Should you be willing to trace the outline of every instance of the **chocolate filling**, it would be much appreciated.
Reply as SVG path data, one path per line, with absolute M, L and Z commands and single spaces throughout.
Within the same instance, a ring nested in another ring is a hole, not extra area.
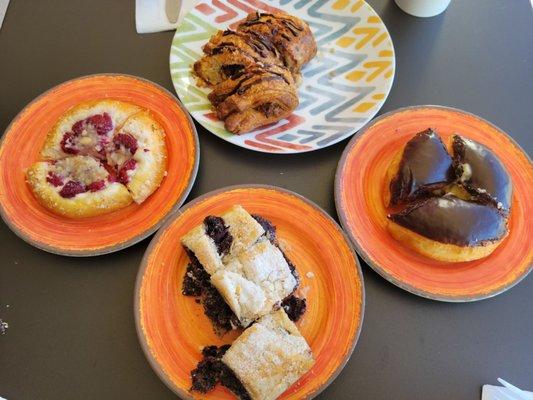
M 407 142 L 400 161 L 398 171 L 396 175 L 392 180 L 390 184 L 391 200 L 391 205 L 401 204 L 406 202 L 430 195 L 432 191 L 443 187 L 450 183 L 453 179 L 452 159 L 439 136 L 432 129 L 428 129 L 415 135 L 412 139 Z
M 307 307 L 306 300 L 305 298 L 299 298 L 293 294 L 287 297 L 281 304 L 281 305 L 287 314 L 289 318 L 294 322 L 298 321 L 305 312 Z
M 228 253 L 231 247 L 233 240 L 228 228 L 225 224 L 222 218 L 215 216 L 209 216 L 204 219 L 204 224 L 206 233 L 215 243 L 217 247 L 217 250 L 220 255 L 224 255 Z
M 198 363 L 197 368 L 191 371 L 192 386 L 190 390 L 205 393 L 211 390 L 219 383 L 231 390 L 240 400 L 251 400 L 251 398 L 242 384 L 232 371 L 221 360 L 226 351 L 230 348 L 230 345 L 224 345 L 220 347 L 214 346 L 206 346 L 202 351 L 202 360 Z
M 188 255 L 191 261 L 187 267 L 182 286 L 182 294 L 188 296 L 193 296 L 197 298 L 204 308 L 204 314 L 211 320 L 215 332 L 220 335 L 241 325 L 236 316 L 220 294 L 210 282 L 210 277 L 196 257 L 190 250 L 186 249 Z
M 236 316 L 215 287 L 211 284 L 209 275 L 205 270 L 193 252 L 185 248 L 190 260 L 183 278 L 182 289 L 182 295 L 197 297 L 196 301 L 203 305 L 205 315 L 210 319 L 217 334 L 221 335 L 241 325 Z M 228 252 L 233 240 L 222 218 L 209 215 L 204 221 L 206 232 L 214 241 L 220 254 L 219 243 L 226 243 Z M 258 215 L 251 215 L 263 228 L 266 236 L 271 243 L 279 248 L 288 265 L 299 286 L 300 278 L 295 266 L 279 246 L 276 235 L 276 227 L 269 220 Z M 297 321 L 302 316 L 306 309 L 306 301 L 292 294 L 282 301 L 282 306 L 293 321 Z
M 392 221 L 421 235 L 433 240 L 443 243 L 461 246 L 479 246 L 502 238 L 507 231 L 506 220 L 496 208 L 463 200 L 451 195 L 447 195 L 440 198 L 432 198 L 421 200 L 409 206 L 402 211 L 388 216 Z

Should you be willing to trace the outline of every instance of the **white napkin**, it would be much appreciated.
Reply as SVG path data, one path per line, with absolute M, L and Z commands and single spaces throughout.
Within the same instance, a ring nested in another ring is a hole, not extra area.
M 9 0 L 0 0 L 0 28 L 2 27 L 3 21 L 9 4 Z
M 176 29 L 176 28 L 190 9 L 194 7 L 196 0 L 136 0 L 136 29 L 138 33 L 150 33 Z
M 497 380 L 505 386 L 484 385 L 482 389 L 482 400 L 533 400 L 533 392 L 523 391 L 512 385 L 500 378 Z

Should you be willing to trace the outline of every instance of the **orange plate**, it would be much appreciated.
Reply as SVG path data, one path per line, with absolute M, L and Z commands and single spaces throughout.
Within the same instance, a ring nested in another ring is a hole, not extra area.
M 188 194 L 196 176 L 199 159 L 199 145 L 195 128 L 188 114 L 176 98 L 162 87 L 143 79 L 131 76 L 106 74 L 88 76 L 69 81 L 53 88 L 37 98 L 22 110 L 5 131 L 0 149 L 0 213 L 3 219 L 16 234 L 29 243 L 48 252 L 72 256 L 91 256 L 120 250 L 141 240 L 155 231 L 161 224 L 165 216 L 180 206 Z M 141 205 L 134 204 L 110 214 L 81 219 L 71 219 L 59 216 L 40 205 L 25 182 L 25 170 L 39 159 L 39 153 L 49 130 L 63 113 L 81 101 L 109 98 L 133 103 L 149 110 L 165 130 L 168 155 L 167 175 L 158 190 Z
M 300 293 L 307 298 L 308 310 L 297 324 L 313 350 L 317 361 L 314 367 L 280 397 L 286 399 L 312 398 L 325 388 L 337 375 L 344 366 L 352 352 L 359 335 L 363 319 L 364 301 L 363 279 L 356 255 L 343 231 L 329 216 L 316 205 L 296 194 L 276 187 L 255 185 L 229 187 L 209 193 L 189 203 L 160 229 L 145 253 L 137 279 L 134 310 L 138 335 L 145 353 L 154 370 L 170 389 L 184 399 L 235 399 L 233 395 L 220 385 L 207 395 L 187 392 L 191 385 L 190 374 L 200 359 L 200 352 L 204 345 L 230 343 L 239 335 L 233 331 L 220 338 L 215 335 L 210 322 L 194 299 L 181 294 L 182 280 L 189 260 L 179 241 L 181 237 L 210 214 L 219 215 L 233 205 L 241 203 L 249 212 L 259 214 L 269 219 L 277 226 L 278 236 L 296 266 L 301 278 Z
M 478 300 L 496 295 L 511 287 L 523 279 L 532 268 L 533 243 L 533 167 L 527 156 L 511 138 L 492 124 L 472 114 L 452 108 L 433 106 L 419 106 L 400 109 L 377 118 L 355 137 L 346 147 L 337 169 L 335 187 L 335 200 L 340 221 L 355 245 L 359 253 L 374 270 L 394 284 L 417 295 L 437 300 L 457 302 Z M 438 262 L 417 254 L 395 241 L 386 230 L 386 211 L 382 198 L 383 192 L 387 190 L 386 171 L 394 155 L 415 134 L 429 127 L 434 128 L 446 144 L 455 132 L 489 146 L 505 165 L 512 178 L 514 190 L 509 235 L 493 254 L 487 258 L 471 262 L 455 263 Z

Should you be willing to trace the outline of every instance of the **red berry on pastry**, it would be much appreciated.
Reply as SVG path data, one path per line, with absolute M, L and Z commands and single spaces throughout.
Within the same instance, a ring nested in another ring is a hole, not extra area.
M 91 183 L 86 187 L 87 191 L 95 192 L 103 189 L 106 185 L 105 180 L 100 180 Z
M 67 198 L 71 198 L 77 195 L 78 194 L 86 192 L 86 189 L 84 185 L 79 182 L 75 181 L 68 181 L 59 193 L 62 197 Z
M 77 154 L 80 152 L 79 151 L 76 147 L 76 140 L 75 142 L 76 134 L 73 132 L 66 132 L 63 137 L 60 143 L 61 148 L 65 153 L 70 154 Z
M 63 184 L 63 179 L 59 176 L 56 174 L 52 172 L 49 172 L 46 179 L 47 181 L 47 182 L 56 187 L 62 186 Z
M 132 155 L 135 154 L 136 150 L 137 150 L 138 144 L 137 140 L 131 135 L 130 134 L 118 133 L 113 138 L 113 142 L 115 145 L 115 149 L 118 150 L 123 146 L 127 149 L 129 150 Z
M 128 174 L 128 171 L 134 170 L 136 167 L 137 163 L 134 159 L 130 159 L 124 163 L 120 169 L 118 174 L 117 181 L 123 184 L 128 184 L 130 178 Z

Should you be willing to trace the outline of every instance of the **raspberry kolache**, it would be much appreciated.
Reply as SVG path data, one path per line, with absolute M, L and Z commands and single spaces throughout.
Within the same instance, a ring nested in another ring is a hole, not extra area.
M 125 207 L 134 201 L 140 204 L 158 188 L 165 174 L 166 166 L 166 147 L 164 130 L 148 111 L 129 103 L 108 99 L 82 103 L 70 109 L 59 119 L 46 138 L 41 154 L 43 160 L 34 164 L 27 172 L 27 180 L 34 194 L 41 204 L 58 214 L 72 218 L 88 217 L 107 213 Z

